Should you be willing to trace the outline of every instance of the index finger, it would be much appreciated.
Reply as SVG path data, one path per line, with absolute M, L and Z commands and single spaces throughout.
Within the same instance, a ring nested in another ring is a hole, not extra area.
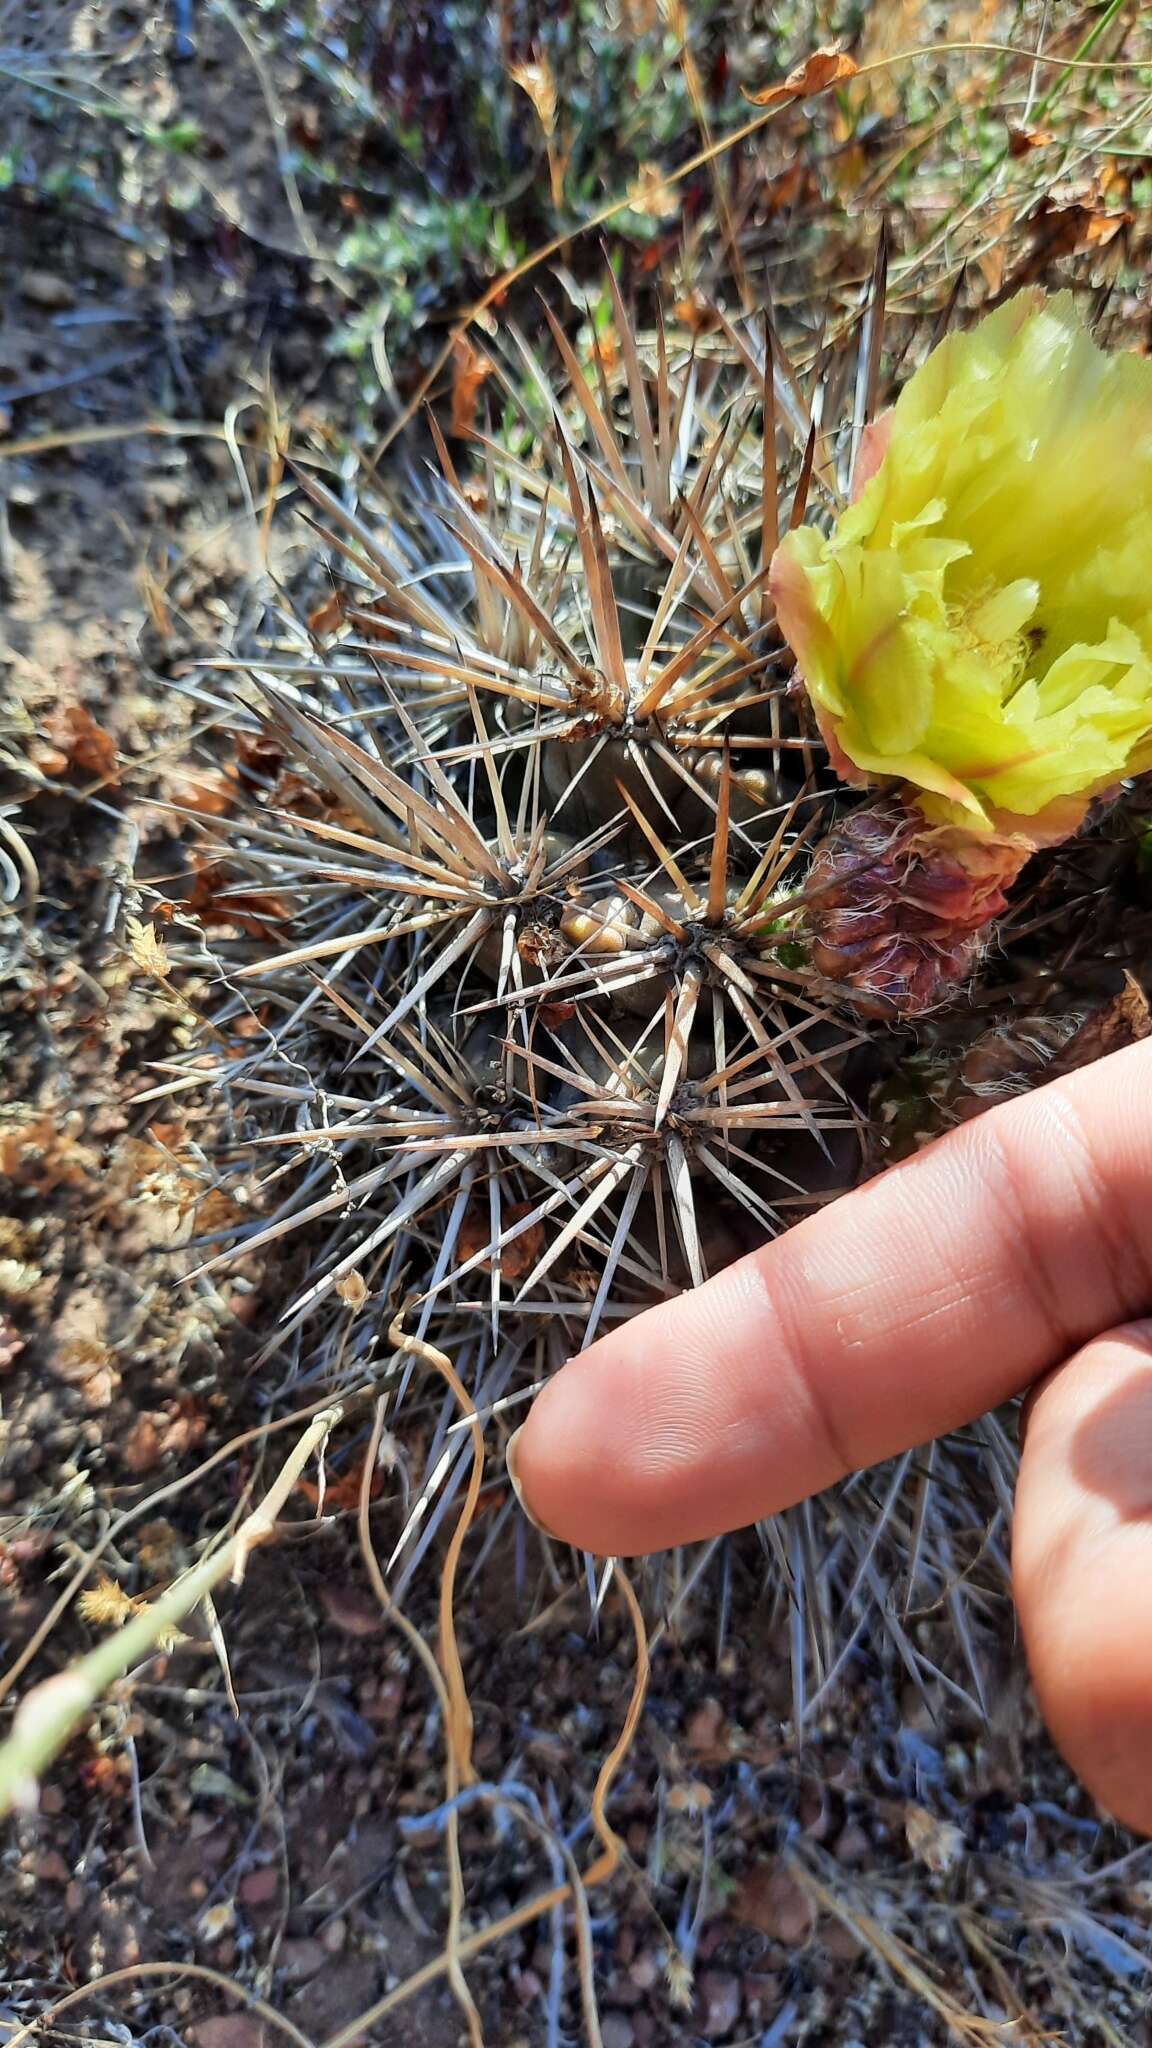
M 596 1552 L 626 1555 L 718 1534 L 793 1504 L 847 1474 L 957 1426 L 1013 1395 L 1103 1329 L 1152 1309 L 1152 1042 L 1144 1042 L 981 1116 L 683 1296 L 647 1311 L 580 1354 L 543 1390 L 516 1441 L 515 1472 L 528 1509 L 548 1531 Z

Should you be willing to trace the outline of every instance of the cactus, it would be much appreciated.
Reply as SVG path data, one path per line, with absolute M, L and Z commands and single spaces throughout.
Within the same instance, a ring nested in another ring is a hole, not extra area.
M 299 1391 L 385 1370 L 391 1319 L 409 1297 L 409 1328 L 451 1354 L 481 1412 L 504 1410 L 611 1320 L 698 1282 L 883 1163 L 892 1076 L 934 1070 L 928 1128 L 948 1120 L 949 1074 L 1043 960 L 1044 917 L 1071 931 L 1094 912 L 1066 854 L 1041 917 L 1019 875 L 1044 838 L 1035 813 L 1067 795 L 1081 820 L 1089 800 L 1144 764 L 1151 722 L 1137 675 L 1138 620 L 1099 618 L 1097 639 L 1125 634 L 1128 695 L 1121 715 L 1101 704 L 1099 675 L 1086 681 L 1099 744 L 1088 774 L 1038 776 L 1008 819 L 985 784 L 939 769 L 903 730 L 882 748 L 884 677 L 839 664 L 861 620 L 835 601 L 836 565 L 866 553 L 908 423 L 930 438 L 936 357 L 908 385 L 891 430 L 870 423 L 878 398 L 877 285 L 863 322 L 858 374 L 849 358 L 830 380 L 856 391 L 842 423 L 820 424 L 813 377 L 765 324 L 717 316 L 709 333 L 636 328 L 613 281 L 615 355 L 595 344 L 588 361 L 549 314 L 543 352 L 513 331 L 496 361 L 499 417 L 476 436 L 466 466 L 433 429 L 434 454 L 358 496 L 298 469 L 302 505 L 338 578 L 313 626 L 282 614 L 226 718 L 240 739 L 240 810 L 208 825 L 221 936 L 212 938 L 224 992 L 213 1020 L 214 1080 L 231 1098 L 238 1157 L 257 1159 L 258 1213 L 211 1261 L 300 1245 L 301 1278 L 267 1353 Z M 1001 1422 L 789 1514 L 764 1533 L 776 1594 L 793 1602 L 797 1718 L 812 1712 L 870 1618 L 882 1614 L 877 1651 L 917 1673 L 929 1654 L 900 1617 L 897 1583 L 922 1606 L 949 1601 L 979 1691 L 972 1643 L 996 1565 L 1013 1453 Z M 428 1477 L 399 1547 L 414 1568 L 465 1471 L 446 1401 L 429 1447 Z M 1033 304 L 944 346 L 994 378 L 996 340 L 1072 316 Z M 1021 712 L 1028 641 L 1025 600 L 996 612 L 1000 641 L 1014 636 L 1003 703 Z M 947 647 L 913 648 L 939 697 L 965 685 Z M 945 577 L 944 544 L 901 535 L 908 574 Z M 921 721 L 940 764 L 951 745 L 947 711 Z M 1125 401 L 1147 412 L 1147 382 L 1122 372 Z

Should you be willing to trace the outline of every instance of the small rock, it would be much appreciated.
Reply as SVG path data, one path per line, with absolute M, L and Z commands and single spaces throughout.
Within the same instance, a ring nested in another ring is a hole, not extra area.
M 739 1978 L 729 1971 L 707 1970 L 701 1974 L 697 1986 L 697 2023 L 707 2040 L 717 2040 L 734 2031 L 739 2021 L 742 2005 L 742 1986 Z
M 272 2038 L 263 2021 L 255 2015 L 243 2012 L 214 2016 L 198 2022 L 187 2029 L 187 2038 L 194 2044 L 194 2048 L 269 2048 Z
M 834 1852 L 839 1862 L 848 1867 L 853 1867 L 866 1862 L 871 1853 L 871 1843 L 865 1831 L 858 1824 L 850 1823 L 842 1831 L 834 1846 Z
M 38 1858 L 36 1866 L 36 1877 L 39 1882 L 67 1885 L 72 1877 L 71 1869 L 60 1853 L 53 1850 L 44 1853 Z
M 821 1927 L 819 1942 L 821 1952 L 839 1961 L 853 1962 L 862 1954 L 863 1942 L 844 1922 L 828 1918 Z
M 328 1584 L 321 1588 L 321 1600 L 329 1620 L 343 1633 L 355 1637 L 370 1637 L 382 1634 L 387 1624 L 379 1603 L 372 1595 L 355 1587 L 341 1584 Z
M 608 2011 L 603 2016 L 601 2030 L 603 2048 L 634 2048 L 635 2036 L 631 2019 L 624 2013 L 616 2011 Z
M 61 311 L 73 307 L 76 302 L 76 292 L 68 281 L 49 271 L 37 270 L 25 270 L 21 276 L 20 287 L 22 295 L 27 302 L 46 311 Z
M 719 1701 L 711 1697 L 697 1707 L 689 1717 L 684 1730 L 684 1740 L 689 1748 L 697 1752 L 713 1750 L 717 1745 L 724 1720 L 724 1711 Z
M 325 1927 L 320 1937 L 324 1948 L 329 1955 L 341 1954 L 346 1944 L 348 1929 L 346 1920 L 338 1916 Z
M 301 1983 L 316 1975 L 326 1962 L 326 1952 L 322 1942 L 311 1937 L 284 1940 L 279 1951 L 277 1966 L 285 1981 L 291 1983 Z
M 644 1951 L 629 1966 L 629 1976 L 633 1984 L 642 1991 L 650 1990 L 660 1979 L 660 1966 L 656 1957 L 651 1951 Z
M 279 1889 L 279 1873 L 274 1865 L 267 1865 L 249 1872 L 242 1878 L 238 1887 L 238 1896 L 241 1903 L 248 1907 L 258 1907 L 270 1904 L 276 1900 Z
M 151 1415 L 140 1413 L 128 1431 L 121 1446 L 121 1456 L 127 1469 L 135 1475 L 142 1476 L 153 1470 L 160 1460 L 161 1454 L 159 1432 Z
M 64 1794 L 60 1787 L 55 1785 L 47 1785 L 41 1789 L 39 1797 L 39 1812 L 43 1815 L 56 1816 L 63 1812 L 65 1804 Z M 9 1545 L 10 1553 L 16 1554 L 16 1545 Z

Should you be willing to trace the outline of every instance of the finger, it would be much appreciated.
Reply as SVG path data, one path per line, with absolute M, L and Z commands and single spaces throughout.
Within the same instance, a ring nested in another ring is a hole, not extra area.
M 1070 1763 L 1104 1807 L 1131 1827 L 1152 1833 L 1152 1327 L 1152 1321 L 1113 1331 L 1089 1344 L 1043 1384 L 1032 1408 L 1021 1467 L 1013 1543 L 1013 1583 L 1036 1691 L 1050 1729 Z
M 528 1507 L 547 1529 L 596 1551 L 628 1554 L 719 1533 L 799 1500 L 845 1474 L 954 1427 L 1021 1389 L 1096 1333 L 1152 1307 L 1152 1119 L 1142 1110 L 1152 1087 L 1152 1043 L 1147 1041 L 980 1117 L 682 1297 L 652 1309 L 590 1347 L 544 1388 L 516 1444 L 517 1474 Z

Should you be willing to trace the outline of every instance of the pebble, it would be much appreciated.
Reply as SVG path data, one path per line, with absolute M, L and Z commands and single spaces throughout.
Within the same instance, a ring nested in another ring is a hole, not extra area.
M 59 1852 L 53 1850 L 45 1853 L 38 1858 L 36 1866 L 36 1877 L 39 1882 L 67 1885 L 71 1879 L 72 1873 L 68 1864 Z
M 279 1889 L 279 1873 L 275 1865 L 268 1865 L 248 1872 L 241 1880 L 238 1887 L 238 1896 L 242 1904 L 250 1907 L 268 1905 L 276 1900 Z
M 243 2012 L 211 2016 L 186 2029 L 188 2039 L 194 2044 L 194 2048 L 269 2048 L 270 2036 L 262 2020 L 255 2015 Z
M 868 1836 L 860 1826 L 851 1823 L 843 1829 L 834 1846 L 834 1853 L 841 1864 L 851 1867 L 864 1863 L 871 1855 L 871 1844 Z
M 38 270 L 25 270 L 21 276 L 20 287 L 23 298 L 28 302 L 46 311 L 63 311 L 76 305 L 76 292 L 68 281 L 51 272 Z
M 328 1960 L 323 1942 L 310 1937 L 285 1940 L 280 1947 L 277 1963 L 278 1969 L 288 1983 L 299 1983 L 315 1976 Z
M 735 2029 L 739 2020 L 742 2006 L 742 1986 L 739 1978 L 729 1971 L 707 1970 L 700 1975 L 697 1987 L 697 2001 L 698 2023 L 706 2040 L 718 2040 Z
M 631 2019 L 624 2013 L 616 2011 L 608 2011 L 603 2015 L 601 2029 L 603 2048 L 634 2048 L 635 2034 Z

